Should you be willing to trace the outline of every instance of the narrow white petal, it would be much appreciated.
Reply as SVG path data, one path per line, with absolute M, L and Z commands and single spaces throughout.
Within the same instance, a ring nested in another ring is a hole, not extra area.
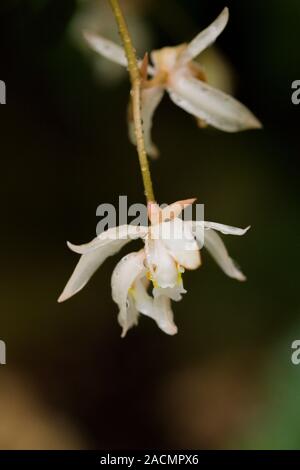
M 117 250 L 121 248 L 120 244 L 117 248 L 115 241 L 102 246 L 97 249 L 81 256 L 79 261 L 76 266 L 74 271 L 69 280 L 61 295 L 58 300 L 58 302 L 62 302 L 68 299 L 80 291 L 87 283 L 92 276 L 101 265 L 106 259 L 108 257 L 114 254 Z
M 84 37 L 90 46 L 93 50 L 109 60 L 120 65 L 124 67 L 128 67 L 128 63 L 124 48 L 110 40 L 91 32 L 85 31 L 83 33 Z M 147 69 L 149 76 L 155 76 L 155 69 L 150 65 L 148 65 Z M 142 64 L 141 60 L 138 61 L 140 66 Z
M 135 305 L 133 293 L 129 295 L 129 291 L 132 287 L 136 279 L 145 271 L 144 260 L 145 257 L 143 249 L 139 253 L 132 253 L 122 258 L 113 271 L 111 282 L 112 290 L 112 297 L 119 307 L 119 313 L 118 320 L 123 329 L 122 336 L 123 338 L 130 327 L 137 323 L 137 311 Z
M 221 91 L 214 88 L 206 83 L 191 76 L 186 73 L 178 72 L 173 78 L 169 87 L 168 91 L 173 102 L 183 109 L 197 118 L 218 129 L 228 132 L 235 132 L 250 129 L 261 128 L 261 124 L 251 111 L 245 106 L 235 99 Z
M 230 235 L 241 236 L 248 232 L 251 226 L 249 226 L 244 229 L 218 223 L 205 221 L 186 221 L 185 224 L 189 226 L 192 231 L 192 233 L 196 236 L 199 248 L 202 248 L 204 244 L 204 238 L 206 231 L 212 229 L 220 232 L 225 235 Z
M 145 144 L 146 151 L 149 156 L 156 159 L 159 155 L 158 149 L 153 142 L 151 133 L 152 129 L 153 120 L 153 116 L 156 109 L 160 103 L 164 93 L 164 89 L 161 87 L 155 87 L 151 88 L 142 90 L 142 113 L 143 125 Z M 133 144 L 136 145 L 136 140 L 133 121 L 130 117 L 128 121 L 129 137 Z
M 121 337 L 124 338 L 126 335 L 128 330 L 132 327 L 137 325 L 138 321 L 139 313 L 136 307 L 135 302 L 133 297 L 130 292 L 129 295 L 128 293 L 126 312 L 125 310 L 119 311 L 118 317 L 118 321 L 122 329 Z
M 244 229 L 213 222 L 209 222 L 205 221 L 203 224 L 205 229 L 212 229 L 220 232 L 223 234 L 228 235 L 226 234 L 241 236 L 245 234 L 250 228 L 250 226 L 249 226 Z
M 95 250 L 108 244 L 115 246 L 115 252 L 119 251 L 125 244 L 132 240 L 145 237 L 148 232 L 148 227 L 144 226 L 126 225 L 111 228 L 103 232 L 97 237 L 90 242 L 82 245 L 75 245 L 69 242 L 67 242 L 70 249 L 75 252 L 81 254 L 86 254 Z
M 213 230 L 207 230 L 205 233 L 204 247 L 209 251 L 212 256 L 219 265 L 224 272 L 230 277 L 236 279 L 240 281 L 245 281 L 246 278 L 239 268 L 236 266 L 235 262 L 231 259 L 223 242 L 220 236 Z
M 122 66 L 127 67 L 127 59 L 125 55 L 124 49 L 120 46 L 109 40 L 93 33 L 85 31 L 83 34 L 87 42 L 88 42 L 92 49 L 106 58 Z
M 217 18 L 213 23 L 200 33 L 190 42 L 185 50 L 181 55 L 179 61 L 183 64 L 188 62 L 195 58 L 203 51 L 208 47 L 214 43 L 217 38 L 222 32 L 226 26 L 228 22 L 229 16 L 229 11 L 227 7 L 226 7 Z
M 163 295 L 154 298 L 154 310 L 156 318 L 156 321 L 160 329 L 169 335 L 175 335 L 178 331 L 177 327 L 174 322 L 174 317 L 173 312 L 171 308 L 171 302 L 169 298 Z

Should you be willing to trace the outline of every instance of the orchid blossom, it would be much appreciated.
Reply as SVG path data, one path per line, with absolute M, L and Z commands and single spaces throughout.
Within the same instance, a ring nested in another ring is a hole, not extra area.
M 209 125 L 226 132 L 235 132 L 250 129 L 260 128 L 261 124 L 251 111 L 237 100 L 208 84 L 204 71 L 198 63 L 194 61 L 205 49 L 212 45 L 225 28 L 229 18 L 229 11 L 226 7 L 216 20 L 207 28 L 198 34 L 190 43 L 172 47 L 166 47 L 152 52 L 150 56 L 153 65 L 148 65 L 147 54 L 140 64 L 141 76 L 143 80 L 142 85 L 142 109 L 146 151 L 152 157 L 158 157 L 158 148 L 152 143 L 151 132 L 153 115 L 166 90 L 172 101 L 181 108 L 196 117 L 200 128 Z M 84 32 L 84 36 L 92 48 L 98 53 L 110 60 L 127 68 L 128 62 L 124 50 L 119 46 L 107 39 L 89 32 Z M 133 122 L 129 111 L 129 134 L 132 142 L 135 143 L 135 135 Z
M 140 226 L 124 225 L 106 230 L 89 243 L 79 246 L 68 243 L 69 248 L 82 256 L 58 301 L 63 302 L 77 293 L 84 287 L 95 272 L 108 257 L 115 254 L 130 241 L 139 238 L 143 240 L 145 246 L 140 251 L 131 253 L 122 258 L 113 271 L 111 283 L 113 300 L 117 303 L 119 310 L 118 320 L 122 328 L 122 337 L 124 337 L 129 329 L 138 323 L 139 313 L 154 319 L 160 329 L 169 335 L 177 334 L 177 328 L 175 324 L 171 307 L 171 300 L 179 302 L 186 291 L 183 286 L 182 275 L 186 269 L 194 270 L 201 266 L 200 249 L 204 246 L 227 275 L 242 282 L 246 278 L 230 257 L 221 238 L 217 232 L 234 235 L 244 235 L 249 228 L 242 229 L 212 222 L 194 221 L 184 221 L 180 216 L 182 211 L 188 206 L 193 203 L 193 199 L 179 201 L 162 209 L 155 203 L 148 204 L 148 210 L 150 222 L 150 226 Z

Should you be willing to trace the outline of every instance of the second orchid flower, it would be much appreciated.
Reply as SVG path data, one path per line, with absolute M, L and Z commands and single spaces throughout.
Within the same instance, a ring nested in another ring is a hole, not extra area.
M 222 91 L 212 87 L 207 82 L 205 72 L 198 63 L 194 61 L 205 49 L 212 45 L 227 25 L 229 17 L 229 11 L 226 7 L 216 20 L 207 28 L 198 34 L 190 43 L 172 47 L 167 47 L 154 51 L 150 55 L 153 65 L 148 65 L 146 61 L 141 62 L 141 72 L 143 76 L 142 93 L 142 108 L 146 150 L 149 156 L 157 157 L 159 152 L 152 140 L 151 134 L 153 115 L 163 96 L 166 90 L 172 101 L 178 106 L 194 116 L 201 127 L 209 125 L 226 132 L 235 132 L 250 129 L 257 129 L 262 127 L 261 123 L 248 108 L 232 97 Z M 116 44 L 100 36 L 84 31 L 85 38 L 95 51 L 108 59 L 127 68 L 127 60 L 123 49 Z M 129 133 L 131 141 L 135 144 L 135 137 L 133 123 L 129 112 Z

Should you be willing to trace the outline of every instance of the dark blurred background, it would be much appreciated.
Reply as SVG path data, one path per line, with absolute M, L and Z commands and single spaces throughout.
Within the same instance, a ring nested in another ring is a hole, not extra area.
M 299 256 L 299 108 L 291 103 L 291 83 L 299 78 L 300 1 L 294 1 L 140 0 L 122 1 L 139 55 L 150 49 L 185 42 L 213 21 L 226 4 L 230 9 L 230 23 L 213 48 L 203 58 L 213 79 L 231 91 L 262 120 L 265 130 L 231 135 L 211 130 L 199 130 L 191 117 L 165 98 L 155 116 L 154 137 L 161 150 L 161 159 L 151 164 L 157 197 L 161 203 L 192 197 L 205 204 L 206 219 L 243 227 L 251 224 L 252 228 L 245 238 L 226 237 L 226 244 L 249 278 L 244 285 L 227 278 L 205 253 L 202 269 L 184 276 L 188 294 L 182 302 L 173 306 L 179 330 L 177 337 L 167 337 L 147 317 L 121 341 L 116 306 L 111 299 L 110 276 L 119 256 L 109 259 L 83 291 L 65 304 L 55 302 L 78 259 L 66 248 L 66 239 L 79 244 L 95 237 L 96 209 L 101 202 L 117 204 L 119 195 L 128 195 L 129 203 L 143 202 L 143 192 L 135 150 L 128 141 L 125 117 L 130 83 L 123 70 L 88 51 L 81 38 L 81 28 L 88 27 L 117 40 L 116 25 L 105 0 L 0 0 L 0 79 L 7 83 L 7 105 L 0 108 L 2 240 L 0 338 L 7 343 L 7 366 L 0 366 L 0 449 L 134 448 L 300 448 L 300 368 L 291 363 L 291 342 L 300 337 L 298 272 Z

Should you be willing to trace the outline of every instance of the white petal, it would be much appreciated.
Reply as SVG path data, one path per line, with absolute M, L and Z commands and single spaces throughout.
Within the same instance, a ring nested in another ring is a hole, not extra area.
M 131 293 L 128 294 L 126 312 L 125 310 L 121 311 L 119 311 L 118 317 L 118 321 L 120 325 L 122 328 L 122 332 L 121 336 L 123 339 L 126 335 L 128 330 L 134 326 L 138 325 L 138 321 L 139 313 L 136 307 L 136 305 L 133 297 Z
M 192 231 L 192 233 L 196 236 L 199 248 L 202 248 L 204 244 L 204 238 L 206 231 L 212 229 L 226 235 L 230 235 L 241 236 L 245 234 L 250 229 L 250 225 L 244 229 L 218 223 L 205 221 L 186 221 L 185 224 L 189 226 Z
M 142 314 L 151 318 L 154 318 L 153 313 L 153 298 L 148 294 L 147 289 L 149 282 L 145 278 L 141 278 L 136 280 L 133 287 L 133 296 L 135 301 L 135 305 L 138 312 Z
M 218 129 L 229 132 L 235 132 L 250 129 L 261 128 L 261 124 L 249 109 L 238 101 L 223 92 L 212 87 L 206 83 L 195 78 L 186 73 L 178 72 L 172 78 L 168 91 L 173 102 L 183 109 L 197 118 L 202 120 Z
M 189 198 L 191 199 L 181 200 L 176 202 L 169 205 L 163 209 L 161 211 L 161 222 L 168 221 L 166 220 L 171 220 L 177 217 L 188 207 L 196 201 L 196 198 Z
M 153 237 L 159 237 L 169 252 L 179 265 L 192 270 L 196 269 L 201 265 L 199 248 L 191 229 L 190 225 L 186 224 L 179 218 L 175 218 L 169 222 L 165 222 L 153 228 Z
M 58 300 L 58 302 L 62 302 L 68 299 L 80 291 L 87 283 L 92 276 L 100 266 L 106 259 L 108 257 L 116 253 L 121 247 L 121 243 L 124 245 L 126 241 L 122 240 L 117 247 L 116 242 L 108 243 L 91 252 L 82 255 L 77 265 L 66 286 Z
M 124 49 L 119 45 L 110 40 L 91 32 L 85 31 L 84 30 L 83 34 L 86 40 L 94 51 L 98 53 L 109 60 L 122 66 L 127 68 L 128 64 L 126 55 Z M 147 69 L 149 76 L 154 76 L 155 72 L 154 68 L 150 65 L 148 65 Z M 141 65 L 143 61 L 139 60 L 139 65 Z
M 162 73 L 163 82 L 166 72 L 171 73 L 178 65 L 178 61 L 181 56 L 182 52 L 187 48 L 187 44 L 182 44 L 172 47 L 164 47 L 158 50 L 151 51 L 151 60 L 154 65 L 154 69 L 156 73 L 155 75 L 159 77 Z
M 127 67 L 127 59 L 123 48 L 122 47 L 107 39 L 93 33 L 85 31 L 83 34 L 85 38 L 93 50 L 100 54 L 106 58 L 122 66 Z
M 229 16 L 229 11 L 227 7 L 226 7 L 217 18 L 211 25 L 201 32 L 190 42 L 185 50 L 181 55 L 179 61 L 183 64 L 188 62 L 197 57 L 201 52 L 214 43 L 217 38 L 222 32 L 226 26 L 228 22 Z
M 116 253 L 131 240 L 137 238 L 145 236 L 148 232 L 148 228 L 144 227 L 123 225 L 119 227 L 115 227 L 102 233 L 89 243 L 80 246 L 76 246 L 68 242 L 68 245 L 71 250 L 82 255 L 76 267 L 63 292 L 57 302 L 62 302 L 68 299 L 77 293 L 84 287 L 95 272 L 108 257 Z
M 148 203 L 148 215 L 150 222 L 151 220 L 151 225 L 154 225 L 171 220 L 178 217 L 184 210 L 196 201 L 196 198 L 189 198 L 191 199 L 182 200 L 178 201 L 167 206 L 162 209 L 160 207 L 157 203 L 153 202 Z
M 203 224 L 205 229 L 213 229 L 227 235 L 227 234 L 241 236 L 245 234 L 250 228 L 250 226 L 249 226 L 244 229 L 236 227 L 226 225 L 213 222 L 209 222 L 205 221 Z
M 150 239 L 145 241 L 145 247 L 147 264 L 151 272 L 152 279 L 157 286 L 162 288 L 173 287 L 177 284 L 178 280 L 178 272 L 175 260 L 174 260 L 160 239 Z
M 244 281 L 247 279 L 244 275 L 236 265 L 234 261 L 230 257 L 224 244 L 220 236 L 213 230 L 207 230 L 205 233 L 205 238 L 204 245 L 221 268 L 229 277 L 236 279 L 240 281 Z
M 152 140 L 151 132 L 152 128 L 153 116 L 155 111 L 157 107 L 160 103 L 164 93 L 164 89 L 161 87 L 155 87 L 151 88 L 142 90 L 142 114 L 144 135 L 146 151 L 149 156 L 153 158 L 157 158 L 159 156 L 159 152 Z M 136 146 L 136 139 L 134 129 L 134 125 L 133 120 L 129 117 L 128 125 L 129 133 L 129 137 L 132 143 Z
M 129 295 L 129 291 L 138 277 L 145 271 L 144 260 L 145 257 L 143 249 L 139 253 L 132 253 L 122 258 L 121 260 L 114 269 L 111 281 L 112 291 L 112 297 L 119 307 L 119 313 L 118 320 L 123 329 L 122 334 L 123 338 L 130 327 L 137 323 L 137 311 L 134 302 L 133 294 Z
M 154 297 L 165 296 L 169 298 L 174 301 L 178 302 L 178 301 L 182 300 L 182 294 L 184 294 L 188 292 L 184 289 L 182 281 L 179 283 L 174 287 L 172 288 L 160 288 L 158 287 L 153 289 L 153 295 Z
M 115 246 L 115 252 L 119 251 L 125 244 L 132 240 L 145 237 L 148 232 L 148 227 L 144 226 L 126 225 L 111 228 L 103 232 L 97 237 L 90 242 L 86 244 L 80 245 L 75 245 L 68 242 L 67 243 L 70 249 L 75 252 L 81 254 L 86 254 L 93 251 L 98 249 L 108 244 Z
M 171 302 L 169 298 L 165 296 L 159 296 L 154 299 L 154 310 L 156 318 L 156 322 L 162 331 L 169 335 L 175 335 L 178 330 L 174 322 L 174 316 L 171 307 Z

